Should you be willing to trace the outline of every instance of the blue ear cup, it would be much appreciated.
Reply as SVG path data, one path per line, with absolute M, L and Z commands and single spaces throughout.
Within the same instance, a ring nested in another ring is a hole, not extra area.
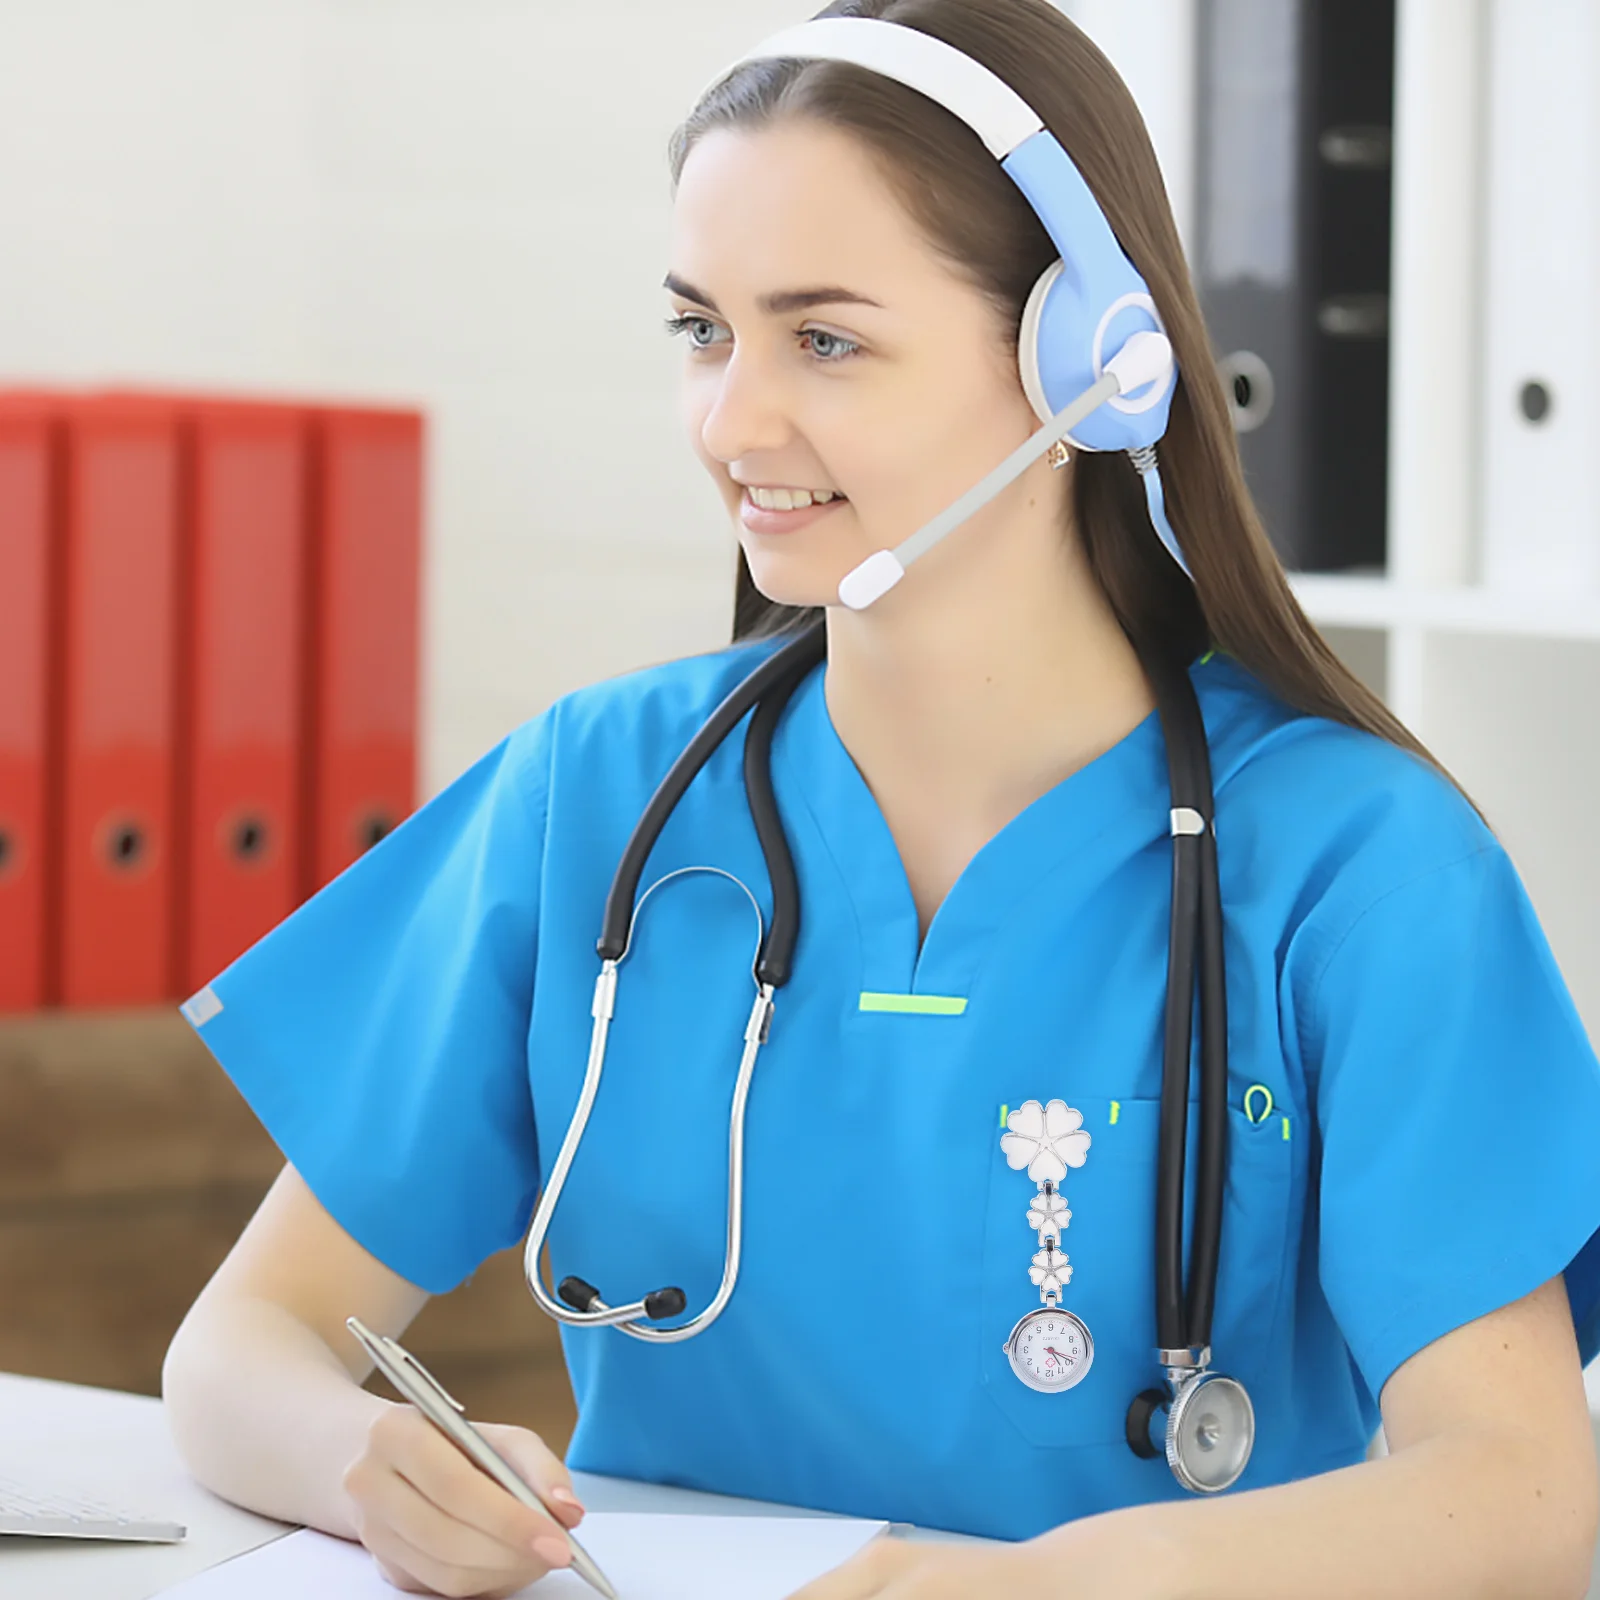
M 1127 258 L 1077 168 L 1051 133 L 1042 130 L 1021 143 L 1001 163 L 1044 225 L 1061 255 L 1038 279 L 1025 306 L 1018 341 L 1019 368 L 1024 389 L 1039 419 L 1046 421 L 1101 376 L 1105 360 L 1138 331 L 1166 332 L 1143 278 Z M 1065 437 L 1080 448 L 1097 451 L 1146 449 L 1165 433 L 1176 372 L 1174 364 L 1164 380 L 1107 401 Z

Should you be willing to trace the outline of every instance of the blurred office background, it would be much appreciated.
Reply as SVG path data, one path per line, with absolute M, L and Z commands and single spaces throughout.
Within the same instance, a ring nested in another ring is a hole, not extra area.
M 557 5 L 546 0 L 0 0 L 0 388 L 115 385 L 417 407 L 427 419 L 415 792 L 433 794 L 509 729 L 581 683 L 726 641 L 734 540 L 674 411 L 679 348 L 660 333 L 669 208 L 667 135 L 722 63 L 810 8 L 772 0 Z M 1119 65 L 1147 116 L 1239 409 L 1250 466 L 1306 605 L 1337 647 L 1459 774 L 1513 849 L 1591 1032 L 1600 1032 L 1600 849 L 1589 798 L 1600 784 L 1600 339 L 1592 288 L 1600 273 L 1600 0 L 1401 0 L 1336 7 L 1303 0 L 1062 0 Z M 172 1323 L 260 1194 L 276 1158 L 169 1006 L 0 1018 L 0 1367 L 148 1388 Z M 559 1442 L 571 1420 L 551 1336 L 503 1261 L 425 1316 L 421 1342 L 479 1410 L 531 1420 Z M 1314 527 L 1292 498 L 1332 461 L 1371 490 L 1340 525 Z

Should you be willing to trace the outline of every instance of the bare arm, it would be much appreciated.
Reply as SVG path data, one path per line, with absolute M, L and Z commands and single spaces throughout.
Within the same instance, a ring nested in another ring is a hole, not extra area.
M 1028 1594 L 1074 1600 L 1504 1600 L 1580 1600 L 1586 1591 L 1600 1508 L 1597 1466 L 1567 1295 L 1560 1276 L 1521 1300 L 1458 1328 L 1415 1354 L 1393 1374 L 1380 1399 L 1391 1455 L 1285 1484 L 1219 1497 L 1141 1504 L 1076 1520 L 1025 1543 L 973 1551 L 875 1540 L 860 1556 L 802 1591 L 791 1600 L 965 1600 L 974 1594 Z
M 191 1308 L 168 1350 L 163 1372 L 163 1392 L 176 1443 L 193 1473 L 215 1493 L 262 1513 L 350 1538 L 357 1536 L 352 1507 L 340 1481 L 344 1470 L 361 1452 L 369 1429 L 390 1403 L 360 1389 L 372 1365 L 343 1323 L 355 1314 L 378 1331 L 398 1338 L 430 1297 L 365 1251 L 324 1209 L 292 1166 L 285 1167 L 232 1250 Z
M 524 1507 L 470 1463 L 412 1408 L 369 1395 L 360 1387 L 372 1365 L 344 1322 L 353 1313 L 381 1334 L 401 1335 L 429 1297 L 368 1253 L 324 1209 L 292 1166 L 286 1167 L 180 1327 L 165 1358 L 163 1390 L 174 1438 L 192 1473 L 215 1493 L 254 1510 L 366 1543 L 389 1578 L 402 1588 L 465 1595 L 509 1594 L 571 1558 L 563 1532 L 583 1515 L 562 1463 L 525 1429 L 478 1424 L 513 1465 L 558 1507 L 560 1523 Z
M 1090 1520 L 1078 1534 L 1107 1549 L 1150 1532 L 1175 1560 L 1162 1595 L 1202 1600 L 1294 1595 L 1304 1600 L 1358 1594 L 1371 1600 L 1474 1600 L 1580 1600 L 1586 1591 L 1600 1513 L 1600 1478 L 1567 1294 L 1559 1275 L 1522 1299 L 1454 1330 L 1416 1353 L 1394 1373 L 1379 1396 L 1390 1455 L 1295 1482 L 1218 1499 L 1141 1506 Z M 1071 1525 L 1040 1541 L 1058 1540 L 1069 1563 L 1075 1531 Z

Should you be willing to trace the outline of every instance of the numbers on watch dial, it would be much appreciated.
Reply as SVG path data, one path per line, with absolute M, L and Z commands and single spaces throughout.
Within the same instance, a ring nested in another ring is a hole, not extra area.
M 1092 1360 L 1092 1344 L 1086 1329 L 1075 1316 L 1056 1310 L 1032 1313 L 1020 1322 L 1008 1343 L 1007 1352 L 1014 1370 L 1022 1381 L 1035 1389 L 1048 1391 L 1069 1389 L 1082 1378 Z

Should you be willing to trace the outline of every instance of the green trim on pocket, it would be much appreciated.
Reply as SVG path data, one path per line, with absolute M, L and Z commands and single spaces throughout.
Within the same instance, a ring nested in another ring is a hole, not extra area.
M 862 992 L 859 998 L 860 1012 L 950 1016 L 958 1016 L 964 1013 L 968 1002 L 965 998 L 933 995 Z

